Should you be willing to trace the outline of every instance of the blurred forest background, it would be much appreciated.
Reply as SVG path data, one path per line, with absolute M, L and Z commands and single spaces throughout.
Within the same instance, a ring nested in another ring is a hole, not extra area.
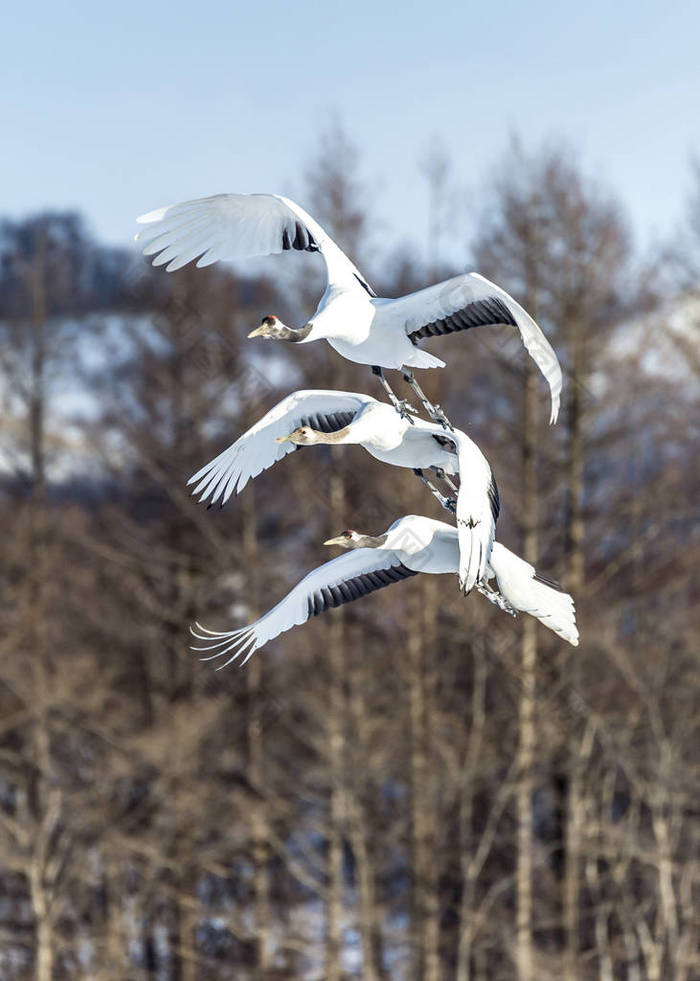
M 493 167 L 464 235 L 464 261 L 451 265 L 442 248 L 460 178 L 458 164 L 436 149 L 422 164 L 431 202 L 428 249 L 385 255 L 365 204 L 372 199 L 357 150 L 340 128 L 330 127 L 311 155 L 295 196 L 357 261 L 379 294 L 395 296 L 473 267 L 518 298 L 546 330 L 565 369 L 564 409 L 557 427 L 548 427 L 548 393 L 510 330 L 471 331 L 430 346 L 449 366 L 419 379 L 488 455 L 501 490 L 500 540 L 564 583 L 576 598 L 582 645 L 574 651 L 524 615 L 514 622 L 475 593 L 464 599 L 448 578 L 420 577 L 290 631 L 240 668 L 217 673 L 188 650 L 191 621 L 228 629 L 248 622 L 283 596 L 306 571 L 331 557 L 319 543 L 349 526 L 376 535 L 406 512 L 446 517 L 411 473 L 383 467 L 358 448 L 306 448 L 260 478 L 222 510 L 199 507 L 185 488 L 188 477 L 295 387 L 337 387 L 380 394 L 369 370 L 340 360 L 325 344 L 300 349 L 244 339 L 265 313 L 300 322 L 314 310 L 321 282 L 320 259 L 276 256 L 251 275 L 223 265 L 165 275 L 132 251 L 104 247 L 90 236 L 89 214 L 43 213 L 0 223 L 1 563 L 0 650 L 0 978 L 191 981 L 220 978 L 517 981 L 699 978 L 698 711 L 697 478 L 700 360 L 700 170 L 684 229 L 645 258 L 636 252 L 620 202 L 561 147 L 527 153 L 515 143 Z

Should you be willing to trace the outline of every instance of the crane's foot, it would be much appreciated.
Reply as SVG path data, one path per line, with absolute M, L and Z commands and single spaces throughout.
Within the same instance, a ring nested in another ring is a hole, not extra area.
M 515 618 L 517 616 L 517 612 L 513 606 L 497 591 L 493 589 L 483 580 L 476 584 L 476 589 L 492 603 L 504 612 Z
M 408 419 L 413 426 L 414 422 L 410 415 L 418 415 L 418 410 L 405 399 L 397 399 L 394 404 L 401 417 Z
M 415 379 L 413 372 L 407 371 L 403 371 L 403 380 L 411 387 L 418 397 L 423 405 L 426 412 L 433 420 L 438 422 L 447 430 L 454 431 L 454 428 L 445 413 L 439 405 L 431 403 Z
M 449 489 L 456 498 L 459 492 L 459 488 L 445 471 L 442 467 L 432 466 L 432 470 L 438 478 L 446 483 Z
M 439 405 L 426 402 L 426 409 L 433 419 L 441 424 L 446 431 L 454 431 L 454 427 L 442 409 Z
M 456 499 L 447 497 L 440 492 L 425 474 L 421 468 L 414 468 L 414 472 L 423 482 L 428 488 L 443 508 L 453 514 L 456 514 Z

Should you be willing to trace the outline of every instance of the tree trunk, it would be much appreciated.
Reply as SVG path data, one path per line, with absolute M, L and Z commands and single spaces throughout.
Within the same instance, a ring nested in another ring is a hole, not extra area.
M 179 869 L 175 879 L 176 897 L 173 902 L 172 917 L 173 921 L 170 956 L 172 964 L 171 981 L 197 981 L 197 936 L 198 912 L 196 900 L 196 855 L 191 827 L 181 827 L 173 850 L 176 856 Z
M 196 981 L 197 934 L 196 881 L 196 857 L 193 831 L 186 801 L 178 802 L 179 796 L 186 798 L 185 788 L 193 772 L 188 768 L 181 776 L 174 794 L 176 805 L 172 812 L 172 837 L 170 852 L 175 859 L 176 872 L 167 873 L 173 887 L 170 913 L 171 927 L 169 941 L 173 981 Z M 183 638 L 186 627 L 194 618 L 193 597 L 193 568 L 190 553 L 186 517 L 177 509 L 173 514 L 168 534 L 172 555 L 172 564 L 168 577 L 170 585 L 170 616 L 165 625 L 165 643 L 167 674 L 165 689 L 169 701 L 194 700 L 194 659 L 183 655 Z M 170 350 L 166 376 L 169 394 L 170 448 L 170 463 L 175 473 L 181 473 L 188 463 L 188 433 L 191 423 L 188 403 L 187 338 L 192 329 L 185 281 L 176 279 L 173 288 L 173 308 L 166 327 Z M 176 732 L 173 747 L 176 754 L 178 737 Z
M 483 739 L 485 719 L 486 663 L 481 641 L 477 641 L 474 646 L 474 660 L 470 731 L 468 735 L 461 777 L 459 822 L 459 832 L 462 890 L 460 905 L 456 981 L 471 981 L 471 967 L 473 936 L 472 924 L 474 912 L 476 881 L 472 859 L 474 851 L 473 820 L 474 802 L 474 777 Z
M 434 958 L 429 948 L 431 941 L 427 934 L 429 925 L 431 865 L 433 858 L 430 854 L 430 831 L 429 814 L 432 803 L 427 788 L 427 768 L 425 702 L 423 598 L 420 590 L 415 590 L 410 614 L 407 619 L 410 626 L 407 641 L 409 684 L 409 713 L 411 792 L 412 875 L 411 917 L 411 945 L 412 977 L 419 981 L 435 978 Z
M 53 951 L 52 947 L 53 939 L 53 928 L 49 918 L 43 915 L 39 920 L 37 926 L 36 971 L 36 981 L 51 981 L 53 973 Z
M 524 617 L 521 638 L 521 690 L 519 716 L 519 731 L 517 803 L 516 934 L 516 968 L 519 981 L 530 981 L 533 977 L 533 914 L 532 879 L 534 834 L 532 808 L 533 780 L 533 765 L 535 745 L 535 715 L 537 646 L 536 621 L 533 617 Z M 523 491 L 523 528 L 524 534 L 523 555 L 526 561 L 534 564 L 537 559 L 538 502 L 536 469 L 537 435 L 537 393 L 533 369 L 529 361 L 525 368 L 524 391 L 522 459 Z
M 122 905 L 125 886 L 122 867 L 108 848 L 104 856 L 103 889 L 105 898 L 104 921 L 105 934 L 103 952 L 104 978 L 110 980 L 125 974 L 127 970 L 128 942 Z
M 381 927 L 376 900 L 376 884 L 369 840 L 370 824 L 364 805 L 366 781 L 364 777 L 371 747 L 367 743 L 367 713 L 364 695 L 366 673 L 364 652 L 354 659 L 355 667 L 351 674 L 350 713 L 353 736 L 352 745 L 356 748 L 357 757 L 352 768 L 353 786 L 348 791 L 347 801 L 350 838 L 356 870 L 359 899 L 359 928 L 363 958 L 363 980 L 368 981 L 379 981 L 384 977 Z
M 328 727 L 329 742 L 330 798 L 330 823 L 328 841 L 328 888 L 326 954 L 325 978 L 329 981 L 341 981 L 343 886 L 343 841 L 344 811 L 343 791 L 344 783 L 343 763 L 344 755 L 344 718 L 345 714 L 344 693 L 344 627 L 342 610 L 337 610 L 331 618 L 328 629 L 329 635 L 329 661 L 330 679 Z M 341 526 L 344 508 L 344 486 L 338 461 L 334 458 L 340 448 L 333 447 L 331 453 L 334 468 L 330 484 L 330 509 L 334 525 Z
M 254 792 L 250 813 L 250 828 L 252 843 L 255 932 L 254 975 L 257 981 L 263 981 L 270 965 L 268 857 L 269 835 L 266 804 L 262 794 L 264 783 L 264 750 L 261 711 L 262 658 L 253 657 L 247 666 L 248 717 L 247 722 L 248 776 Z M 247 622 L 252 622 L 259 616 L 259 556 L 254 485 L 251 481 L 243 500 L 243 561 L 248 583 L 248 609 Z
M 31 640 L 35 720 L 33 729 L 34 759 L 36 769 L 35 804 L 36 831 L 33 837 L 29 877 L 30 893 L 35 919 L 36 941 L 36 981 L 50 981 L 54 962 L 52 897 L 48 877 L 49 851 L 60 809 L 59 791 L 50 787 L 52 769 L 51 740 L 48 717 L 50 684 L 48 658 L 49 651 L 46 602 L 47 566 L 45 444 L 46 354 L 46 308 L 45 285 L 46 242 L 44 232 L 37 233 L 34 258 L 29 274 L 32 303 L 31 337 L 31 378 L 29 400 L 29 418 L 31 465 L 31 497 L 29 509 L 29 609 L 31 613 Z
M 585 328 L 583 322 L 576 320 L 573 325 L 572 348 L 572 368 L 568 383 L 569 400 L 568 423 L 568 505 L 566 536 L 568 565 L 567 585 L 572 592 L 580 590 L 584 581 L 584 535 L 585 531 L 583 512 L 584 474 L 585 457 L 584 451 L 583 416 L 582 394 L 587 375 L 586 367 Z
M 439 582 L 437 576 L 421 576 L 423 620 L 424 749 L 425 757 L 425 778 L 423 798 L 425 811 L 424 816 L 425 848 L 424 865 L 424 978 L 428 981 L 438 981 L 440 974 L 439 945 L 440 909 L 438 890 L 438 880 L 439 864 L 437 852 L 437 811 L 439 796 L 436 783 L 439 778 L 432 763 L 431 737 L 434 727 L 436 683 L 435 665 L 437 641 L 437 618 Z
M 568 386 L 569 398 L 568 425 L 568 508 L 566 534 L 568 588 L 577 601 L 584 582 L 584 530 L 583 507 L 584 473 L 583 418 L 582 394 L 585 376 L 585 330 L 581 319 L 572 320 L 572 368 Z M 563 892 L 562 901 L 565 944 L 564 973 L 565 981 L 576 981 L 578 974 L 578 934 L 581 820 L 581 793 L 582 777 L 579 759 L 579 741 L 574 733 L 569 741 L 569 749 L 557 784 L 561 789 L 562 797 L 559 806 L 564 826 L 560 831 L 560 842 L 563 871 Z
M 565 778 L 565 787 L 563 843 L 563 920 L 565 939 L 565 952 L 564 975 L 566 981 L 575 981 L 578 977 L 578 944 L 579 884 L 583 806 L 582 795 L 582 777 L 581 768 L 577 760 L 573 758 L 574 746 L 569 754 L 569 771 Z

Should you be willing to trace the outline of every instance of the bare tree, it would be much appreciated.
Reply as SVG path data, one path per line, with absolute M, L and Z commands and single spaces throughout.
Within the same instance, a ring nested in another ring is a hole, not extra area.
M 687 276 L 642 283 L 629 270 L 629 242 L 615 201 L 582 174 L 572 153 L 514 151 L 490 175 L 474 247 L 475 267 L 517 295 L 549 333 L 566 371 L 562 422 L 545 429 L 542 386 L 511 329 L 473 330 L 440 342 L 450 369 L 432 375 L 451 416 L 477 440 L 492 464 L 502 498 L 497 537 L 575 593 L 582 645 L 571 651 L 524 614 L 514 621 L 475 594 L 464 599 L 446 577 L 420 576 L 282 634 L 240 670 L 214 671 L 188 650 L 188 626 L 194 617 L 213 627 L 238 627 L 271 606 L 321 560 L 318 544 L 347 525 L 379 534 L 404 511 L 447 517 L 410 472 L 385 468 L 358 448 L 304 448 L 261 475 L 222 510 L 207 511 L 189 496 L 186 479 L 294 387 L 366 389 L 369 374 L 319 347 L 240 344 L 254 315 L 312 300 L 221 268 L 181 270 L 174 279 L 90 240 L 76 217 L 53 216 L 0 226 L 0 407 L 2 412 L 0 652 L 0 975 L 10 981 L 66 978 L 266 981 L 311 977 L 507 979 L 614 978 L 689 980 L 697 975 L 697 608 L 692 568 L 697 562 L 696 308 Z M 366 269 L 365 190 L 351 142 L 332 126 L 311 163 L 307 206 Z M 408 248 L 373 272 L 387 296 L 419 288 L 436 276 L 445 247 L 444 214 L 433 228 L 439 244 L 429 274 Z M 460 175 L 437 167 L 434 207 Z

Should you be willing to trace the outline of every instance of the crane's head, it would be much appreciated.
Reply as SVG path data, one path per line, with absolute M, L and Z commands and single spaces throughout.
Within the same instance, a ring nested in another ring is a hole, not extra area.
M 277 337 L 280 329 L 285 327 L 275 315 L 270 315 L 263 318 L 259 327 L 255 329 L 248 334 L 248 338 L 259 337 Z
M 377 548 L 382 546 L 387 538 L 387 534 L 375 537 L 361 534 L 349 528 L 336 537 L 326 540 L 323 544 L 327 546 L 337 545 L 346 549 L 363 548 Z
M 261 337 L 267 337 L 275 339 L 297 342 L 304 340 L 311 331 L 312 325 L 310 322 L 300 329 L 291 328 L 282 323 L 276 315 L 270 315 L 263 318 L 259 327 L 255 329 L 248 334 L 248 338 Z

